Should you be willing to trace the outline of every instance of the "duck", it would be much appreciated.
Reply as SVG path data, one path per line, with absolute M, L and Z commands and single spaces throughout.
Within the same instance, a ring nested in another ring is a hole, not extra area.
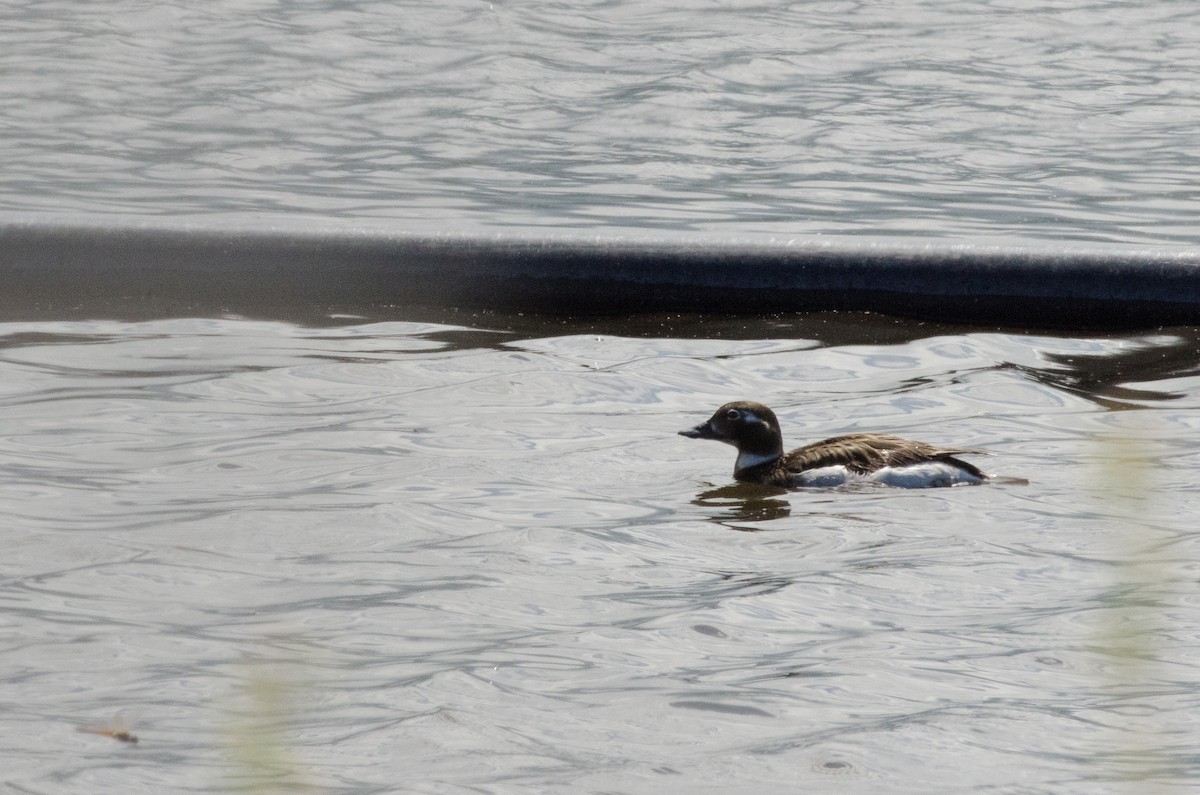
M 780 425 L 774 412 L 763 404 L 750 401 L 737 401 L 724 404 L 706 421 L 678 433 L 686 438 L 718 440 L 736 447 L 738 453 L 733 476 L 739 482 L 786 488 L 801 487 L 833 487 L 859 483 L 872 483 L 905 488 L 937 487 L 979 483 L 991 477 L 974 465 L 957 457 L 966 454 L 987 454 L 983 451 L 964 448 L 945 448 L 888 434 L 860 433 L 835 436 L 803 446 L 785 453 Z

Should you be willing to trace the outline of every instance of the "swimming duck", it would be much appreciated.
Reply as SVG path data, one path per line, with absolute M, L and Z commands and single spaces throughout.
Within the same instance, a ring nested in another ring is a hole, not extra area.
M 724 404 L 705 422 L 678 433 L 689 438 L 712 439 L 735 446 L 739 450 L 733 477 L 741 482 L 784 487 L 810 486 L 827 487 L 857 482 L 874 482 L 891 486 L 915 488 L 977 483 L 990 477 L 973 465 L 954 456 L 962 454 L 985 454 L 981 451 L 958 448 L 944 448 L 887 434 L 851 434 L 832 437 L 784 453 L 781 430 L 775 413 L 765 405 L 747 400 Z

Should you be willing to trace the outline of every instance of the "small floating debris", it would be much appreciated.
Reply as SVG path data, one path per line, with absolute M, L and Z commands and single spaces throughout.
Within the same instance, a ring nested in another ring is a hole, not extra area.
M 137 744 L 139 740 L 137 736 L 127 729 L 115 727 L 81 726 L 76 728 L 78 732 L 93 734 L 110 737 L 119 741 L 132 744 Z

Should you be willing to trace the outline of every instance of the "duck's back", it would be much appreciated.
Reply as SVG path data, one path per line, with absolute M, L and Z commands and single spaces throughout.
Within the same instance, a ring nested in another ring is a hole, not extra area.
M 786 454 L 777 466 L 776 477 L 784 477 L 794 485 L 836 485 L 854 479 L 866 479 L 888 484 L 911 487 L 923 485 L 950 485 L 984 480 L 987 476 L 974 465 L 955 457 L 960 454 L 980 453 L 972 449 L 944 448 L 888 434 L 848 434 L 830 438 L 801 447 Z

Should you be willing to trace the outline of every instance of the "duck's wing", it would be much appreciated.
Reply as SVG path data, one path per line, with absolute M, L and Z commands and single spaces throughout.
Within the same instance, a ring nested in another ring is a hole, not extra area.
M 950 460 L 971 471 L 975 467 L 952 457 L 961 454 L 984 454 L 983 451 L 961 448 L 944 448 L 888 434 L 849 434 L 834 437 L 810 444 L 786 454 L 784 464 L 789 471 L 798 472 L 829 466 L 845 466 L 853 472 L 865 473 L 889 466 L 904 466 L 937 460 Z

